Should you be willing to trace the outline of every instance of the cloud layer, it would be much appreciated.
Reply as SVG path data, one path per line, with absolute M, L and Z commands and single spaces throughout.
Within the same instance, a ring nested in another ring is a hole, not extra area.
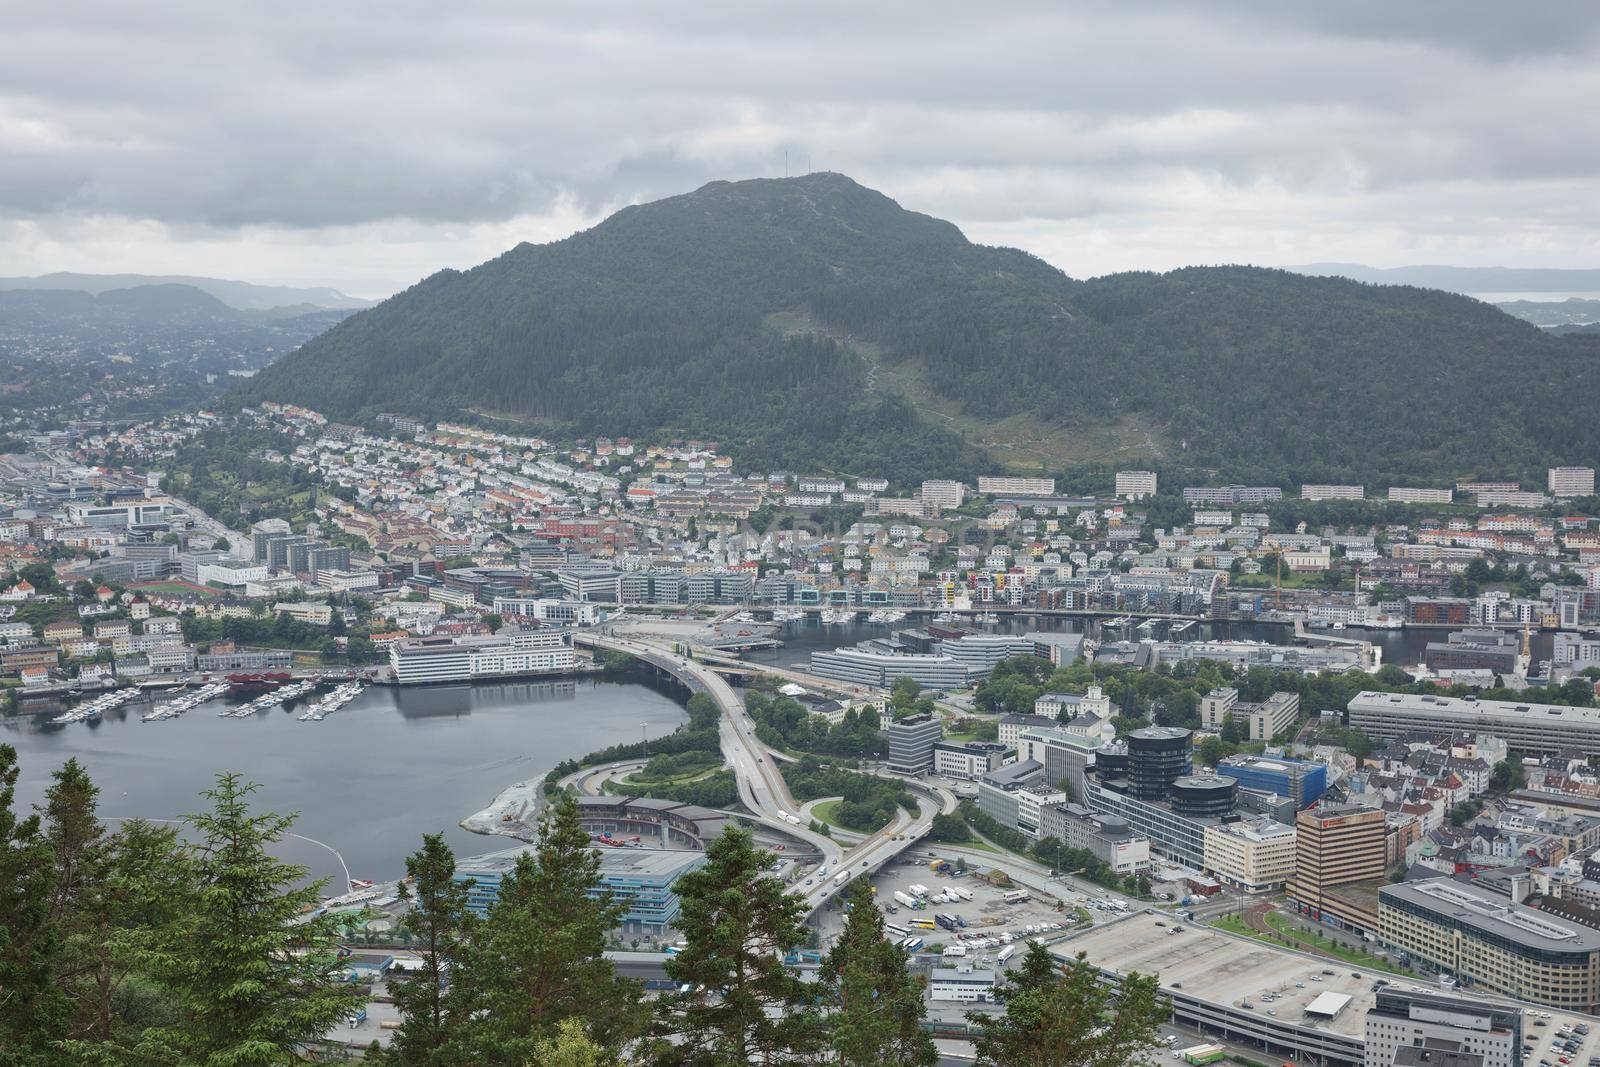
M 1076 275 L 1222 261 L 1596 265 L 1600 245 L 1600 27 L 1585 4 L 1548 4 L 1526 13 L 1493 3 L 1287 5 L 1260 0 L 1215 4 L 900 3 L 811 5 L 507 3 L 36 5 L 9 13 L 0 53 L 0 275 L 56 269 L 182 271 L 390 292 L 442 266 L 469 266 L 519 241 L 558 238 L 625 204 L 685 191 L 711 179 L 768 176 L 805 169 L 841 170 L 914 208 L 954 220 L 975 240 L 1024 246 Z

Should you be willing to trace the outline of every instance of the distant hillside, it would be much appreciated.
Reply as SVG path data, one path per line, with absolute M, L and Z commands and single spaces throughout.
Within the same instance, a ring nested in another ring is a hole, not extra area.
M 468 272 L 443 271 L 312 340 L 244 385 L 238 398 L 296 400 L 345 418 L 390 409 L 437 415 L 467 410 L 561 430 L 643 435 L 680 434 L 718 438 L 755 463 L 912 477 L 999 467 L 1056 469 L 1071 464 L 1157 462 L 1223 468 L 1240 476 L 1372 479 L 1536 470 L 1547 463 L 1600 460 L 1600 423 L 1573 398 L 1600 395 L 1600 347 L 1589 337 L 1554 338 L 1485 304 L 1447 293 L 1242 267 L 1125 274 L 1078 282 L 1022 251 L 973 245 L 951 224 L 912 212 L 840 175 L 711 184 L 693 193 L 623 210 L 590 230 L 548 245 L 522 245 Z
M 1544 293 L 1600 293 L 1600 269 L 1558 269 L 1493 267 L 1483 268 L 1420 265 L 1391 268 L 1377 268 L 1345 263 L 1315 263 L 1284 268 L 1293 272 L 1317 276 L 1339 276 L 1374 284 L 1407 285 L 1437 289 L 1464 294 L 1533 292 Z
M 372 306 L 372 301 L 350 297 L 331 288 L 301 288 L 258 285 L 240 281 L 184 276 L 156 276 L 133 274 L 100 275 L 58 272 L 34 277 L 0 278 L 0 290 L 68 290 L 94 294 L 115 290 L 162 285 L 177 285 L 193 287 L 214 297 L 231 308 L 248 311 L 262 311 L 299 306 L 296 310 L 302 312 L 314 309 L 358 309 Z

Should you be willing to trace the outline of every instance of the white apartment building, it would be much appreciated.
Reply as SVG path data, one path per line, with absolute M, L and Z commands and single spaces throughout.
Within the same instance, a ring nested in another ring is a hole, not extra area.
M 1303 500 L 1311 501 L 1334 500 L 1364 500 L 1364 487 L 1353 485 L 1308 484 L 1303 486 L 1301 496 Z
M 1155 495 L 1157 491 L 1157 475 L 1154 471 L 1116 471 L 1115 480 L 1115 496 L 1131 500 L 1136 500 Z
M 1448 504 L 1453 502 L 1453 491 L 1449 489 L 1442 489 L 1415 487 L 1389 487 L 1388 492 L 1388 501 L 1393 502 L 1419 504 Z
M 1536 508 L 1549 504 L 1549 498 L 1541 493 L 1516 490 L 1483 490 L 1476 494 L 1477 506 L 1486 508 L 1495 507 Z
M 978 491 L 981 495 L 1002 496 L 1051 496 L 1055 491 L 1055 482 L 1054 478 L 1028 477 L 980 476 L 978 480 Z
M 1559 467 L 1547 469 L 1547 488 L 1549 493 L 1558 498 L 1595 495 L 1595 469 L 1591 467 Z
M 966 488 L 962 482 L 948 480 L 927 480 L 922 483 L 920 497 L 924 504 L 931 505 L 942 509 L 959 507 L 964 500 Z

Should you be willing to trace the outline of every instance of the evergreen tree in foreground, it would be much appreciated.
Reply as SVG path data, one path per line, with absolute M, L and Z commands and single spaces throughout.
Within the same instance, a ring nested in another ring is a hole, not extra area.
M 883 920 L 866 879 L 854 882 L 848 895 L 851 907 L 843 934 L 823 962 L 820 979 L 833 1009 L 826 1022 L 828 1049 L 827 1062 L 847 1067 L 930 1067 L 938 1060 L 931 1037 L 918 1026 L 924 1015 L 923 984 L 907 971 L 905 951 L 885 938 Z
M 306 868 L 280 862 L 268 850 L 283 840 L 295 817 L 250 811 L 246 800 L 257 787 L 230 773 L 218 775 L 215 787 L 204 794 L 212 803 L 211 810 L 186 817 L 196 842 L 190 848 L 196 887 L 190 911 L 148 932 L 142 958 L 146 969 L 179 1017 L 171 1023 L 147 1027 L 129 1040 L 113 1061 L 263 1067 L 297 1062 L 301 1052 L 345 1018 L 363 999 L 356 988 L 341 981 L 336 928 L 330 916 L 307 919 L 304 914 L 319 903 L 323 882 L 304 882 Z
M 409 895 L 413 906 L 402 921 L 402 928 L 417 939 L 422 966 L 413 974 L 391 976 L 387 987 L 403 1020 L 387 1052 L 388 1062 L 405 1067 L 453 1067 L 470 1057 L 465 1052 L 471 1028 L 471 990 L 462 966 L 475 917 L 467 908 L 467 885 L 454 880 L 455 855 L 438 833 L 424 836 L 422 848 L 405 861 L 412 888 L 407 890 L 402 882 L 402 895 Z
M 57 935 L 50 921 L 54 883 L 53 850 L 41 831 L 39 817 L 32 815 L 19 819 L 13 809 L 15 785 L 18 775 L 16 750 L 11 745 L 0 745 L 0 1063 L 17 1064 L 48 1063 L 47 1046 L 58 1034 L 59 1015 L 56 1009 L 52 983 L 56 964 Z
M 682 911 L 676 925 L 687 941 L 686 949 L 666 961 L 668 976 L 689 991 L 661 998 L 661 1031 L 674 1039 L 657 1047 L 656 1062 L 677 1067 L 739 1067 L 799 1062 L 819 1045 L 817 1021 L 810 1005 L 815 992 L 785 968 L 782 957 L 805 941 L 805 906 L 803 900 L 766 872 L 773 856 L 756 848 L 748 830 L 729 828 L 706 848 L 707 864 L 676 881 Z
M 1148 1061 L 1149 1051 L 1155 1046 L 1158 1026 L 1170 1013 L 1159 995 L 1156 977 L 1128 974 L 1113 988 L 1101 984 L 1097 970 L 1081 956 L 1058 973 L 1045 949 L 1034 944 L 1005 993 L 1004 1015 L 968 1014 L 969 1021 L 982 1029 L 976 1041 L 978 1064 L 982 1067 L 1138 1067 Z
M 639 983 L 618 978 L 603 955 L 608 935 L 622 914 L 623 906 L 594 892 L 599 880 L 599 856 L 578 821 L 575 801 L 568 793 L 541 814 L 537 849 L 520 856 L 514 869 L 502 880 L 497 901 L 473 936 L 466 966 L 458 977 L 483 1010 L 473 1021 L 474 1042 L 483 1063 L 521 1067 L 530 1062 L 539 1043 L 551 1037 L 565 1019 L 580 1019 L 598 1045 L 614 1052 L 641 1035 L 648 1021 Z

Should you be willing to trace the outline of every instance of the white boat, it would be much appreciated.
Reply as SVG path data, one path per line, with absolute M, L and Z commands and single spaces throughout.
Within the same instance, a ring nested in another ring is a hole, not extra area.
M 821 614 L 821 621 L 825 624 L 841 624 L 853 622 L 856 617 L 856 611 L 840 608 L 825 608 Z
M 176 717 L 225 693 L 228 687 L 227 682 L 213 682 L 158 705 L 142 716 L 142 721 L 164 721 Z
M 313 691 L 318 683 L 316 679 L 308 679 L 291 683 L 271 692 L 259 696 L 245 704 L 230 708 L 225 708 L 220 714 L 224 717 L 245 718 L 257 713 L 271 710 L 282 705 L 288 701 L 305 695 Z
M 779 623 L 785 623 L 798 621 L 804 618 L 805 613 L 799 609 L 787 608 L 780 608 L 773 611 L 773 621 Z
M 320 721 L 327 715 L 345 706 L 356 698 L 365 688 L 363 682 L 355 681 L 342 684 L 329 694 L 307 708 L 298 717 L 298 721 Z
M 948 623 L 961 621 L 959 616 L 953 612 L 946 611 L 935 615 L 933 621 L 938 622 Z
M 140 691 L 135 687 L 127 687 L 97 696 L 72 708 L 52 718 L 49 722 L 54 725 L 66 725 L 86 721 L 95 721 L 100 719 L 104 712 L 111 710 L 138 696 Z
M 998 623 L 999 619 L 998 615 L 991 611 L 986 611 L 976 616 L 976 621 L 981 624 L 994 624 Z

